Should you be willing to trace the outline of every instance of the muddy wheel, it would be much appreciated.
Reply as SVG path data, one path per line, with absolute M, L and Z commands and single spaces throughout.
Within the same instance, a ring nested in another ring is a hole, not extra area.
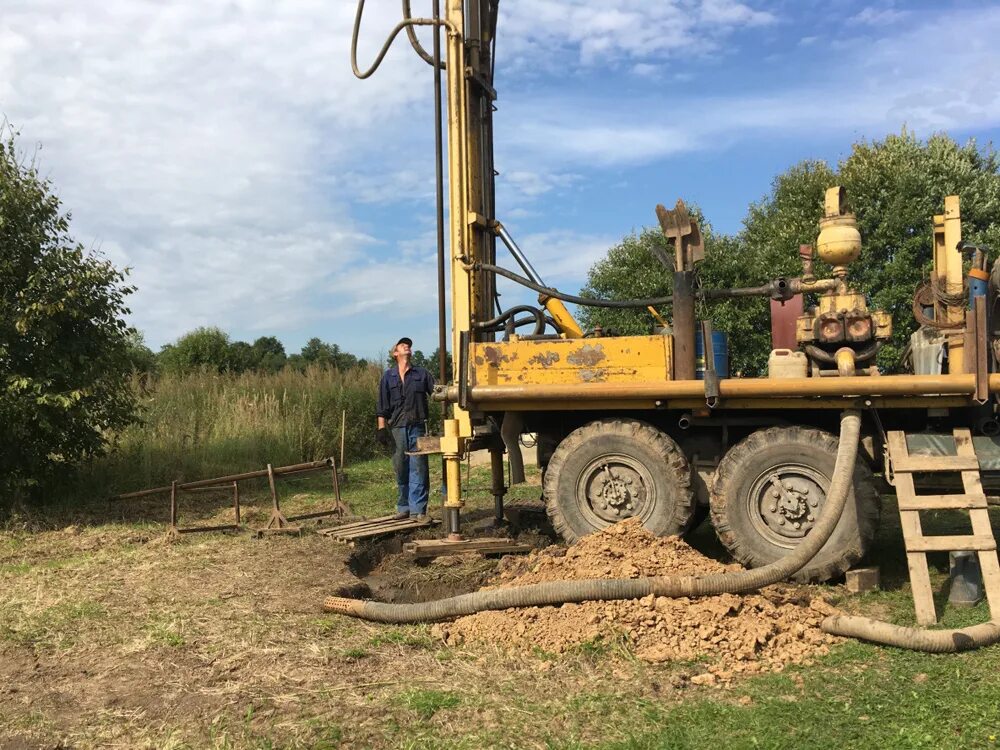
M 543 484 L 548 515 L 559 534 L 568 542 L 627 518 L 638 517 L 649 531 L 658 536 L 682 533 L 690 524 L 694 508 L 688 461 L 675 442 L 665 434 L 647 423 L 633 420 L 606 419 L 592 422 L 574 431 L 559 444 L 548 465 Z
M 839 441 L 835 436 L 819 430 L 799 427 L 778 427 L 755 432 L 728 452 L 719 465 L 711 489 L 711 519 L 719 539 L 737 561 L 750 568 L 759 567 L 778 560 L 796 547 L 815 525 L 824 506 L 832 475 Z M 794 580 L 823 582 L 840 576 L 863 557 L 874 537 L 880 519 L 880 504 L 871 470 L 860 459 L 855 466 L 852 488 L 841 519 L 830 538 L 816 557 L 794 576 Z

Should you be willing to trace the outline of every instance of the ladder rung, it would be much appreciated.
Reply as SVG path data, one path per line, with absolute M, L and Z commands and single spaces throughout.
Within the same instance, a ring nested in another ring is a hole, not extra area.
M 958 536 L 925 536 L 904 540 L 907 552 L 958 551 L 987 551 L 996 549 L 996 540 L 991 536 L 956 535 Z
M 892 456 L 892 469 L 897 473 L 942 472 L 976 471 L 980 469 L 978 459 L 974 456 L 942 456 L 912 455 L 901 457 L 897 455 Z
M 987 508 L 987 500 L 985 495 L 973 495 L 925 495 L 908 498 L 898 498 L 898 507 L 900 511 L 954 510 Z

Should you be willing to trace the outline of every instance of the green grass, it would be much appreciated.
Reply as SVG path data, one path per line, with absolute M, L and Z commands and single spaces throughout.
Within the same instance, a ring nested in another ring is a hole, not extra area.
M 439 645 L 437 640 L 431 637 L 427 626 L 418 626 L 409 628 L 391 628 L 378 633 L 370 639 L 369 645 L 374 648 L 387 645 L 393 645 L 421 649 L 434 649 Z
M 331 456 L 340 457 L 341 417 L 346 411 L 345 462 L 353 463 L 374 457 L 375 396 L 381 371 L 374 367 L 343 371 L 313 366 L 303 372 L 285 371 L 274 374 L 221 375 L 206 373 L 162 376 L 151 381 L 135 381 L 140 396 L 141 422 L 115 436 L 116 447 L 109 456 L 96 461 L 60 493 L 75 498 L 87 495 L 100 496 L 167 484 L 173 479 L 189 480 L 263 468 L 269 463 L 278 467 Z
M 416 713 L 421 719 L 428 720 L 440 711 L 457 707 L 461 702 L 460 696 L 452 692 L 427 689 L 414 689 L 404 692 L 401 696 L 403 704 Z
M 0 611 L 0 639 L 23 645 L 44 649 L 64 649 L 76 644 L 79 635 L 78 630 L 85 620 L 104 620 L 109 615 L 104 607 L 97 602 L 89 600 L 75 601 L 64 602 L 33 612 L 23 607 L 9 606 Z

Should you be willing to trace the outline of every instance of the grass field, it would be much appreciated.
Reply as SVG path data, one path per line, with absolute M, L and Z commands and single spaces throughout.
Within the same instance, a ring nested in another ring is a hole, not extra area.
M 540 652 L 511 654 L 484 647 L 446 647 L 424 626 L 393 627 L 368 624 L 321 613 L 322 598 L 353 579 L 347 568 L 352 551 L 309 530 L 300 538 L 257 539 L 219 533 L 187 536 L 170 544 L 161 526 L 139 519 L 163 517 L 161 499 L 118 506 L 99 503 L 77 509 L 52 508 L 12 522 L 0 536 L 0 747 L 18 747 L 276 748 L 280 747 L 525 748 L 795 747 L 993 747 L 1000 730 L 996 696 L 1000 681 L 1000 654 L 996 648 L 962 655 L 929 656 L 846 642 L 813 664 L 719 688 L 694 687 L 688 678 L 702 670 L 699 664 L 647 665 L 632 658 L 627 645 L 595 643 L 560 656 Z M 912 622 L 898 529 L 889 506 L 876 557 L 889 590 L 842 601 L 843 606 L 900 622 Z M 386 459 L 349 466 L 345 497 L 357 513 L 374 516 L 391 509 L 393 488 Z M 311 511 L 329 503 L 330 491 L 316 479 L 281 486 L 287 512 Z M 489 514 L 488 476 L 474 469 L 469 476 L 471 519 Z M 187 517 L 209 523 L 225 518 L 225 501 L 201 498 Z M 266 495 L 248 499 L 247 520 L 251 526 L 266 519 Z M 988 617 L 983 609 L 946 613 L 946 625 Z M 694 543 L 711 552 L 708 529 L 701 529 Z M 537 485 L 518 489 L 522 499 L 537 498 Z
M 591 642 L 560 656 L 537 650 L 509 654 L 487 646 L 445 646 L 427 626 L 383 627 L 321 612 L 322 598 L 357 582 L 358 561 L 377 551 L 333 542 L 307 527 L 301 537 L 252 538 L 249 534 L 210 533 L 166 538 L 166 498 L 108 502 L 102 488 L 135 489 L 179 475 L 188 478 L 313 458 L 339 446 L 340 409 L 364 389 L 325 372 L 282 383 L 203 379 L 150 393 L 146 424 L 122 438 L 123 453 L 92 469 L 71 495 L 6 519 L 0 531 L 0 748 L 636 748 L 891 748 L 994 747 L 1000 734 L 1000 649 L 934 657 L 845 641 L 811 664 L 718 687 L 698 687 L 689 679 L 705 670 L 700 662 L 651 666 L 634 658 L 627 641 Z M 882 568 L 884 590 L 856 597 L 830 586 L 841 607 L 900 623 L 914 622 L 897 517 L 890 497 L 872 562 Z M 394 492 L 387 458 L 365 458 L 363 441 L 348 464 L 344 498 L 358 515 L 375 516 L 392 511 Z M 409 567 L 397 582 L 428 591 L 475 586 L 492 568 L 481 560 L 463 558 L 456 562 Z M 283 509 L 290 514 L 326 509 L 332 501 L 327 476 L 280 482 Z M 180 514 L 184 523 L 221 523 L 230 519 L 226 496 L 196 495 L 185 498 Z M 488 472 L 471 468 L 466 477 L 469 529 L 478 529 L 491 513 Z M 270 506 L 265 486 L 246 486 L 244 520 L 250 528 L 264 523 Z M 972 611 L 945 610 L 945 626 L 988 619 L 982 605 Z M 694 533 L 691 543 L 708 554 L 719 554 L 709 527 Z M 515 500 L 538 499 L 538 475 L 512 493 Z M 952 528 L 953 519 L 940 513 L 924 524 L 930 534 Z M 363 413 L 348 422 L 362 442 L 372 422 Z M 942 585 L 944 558 L 934 558 L 936 584 Z M 440 486 L 439 463 L 432 461 L 432 487 Z M 545 540 L 544 523 L 531 538 Z

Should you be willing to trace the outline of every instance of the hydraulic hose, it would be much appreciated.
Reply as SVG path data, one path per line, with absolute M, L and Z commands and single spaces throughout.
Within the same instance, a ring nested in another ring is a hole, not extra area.
M 564 293 L 528 278 L 506 268 L 492 264 L 478 262 L 469 267 L 475 270 L 484 271 L 507 278 L 527 288 L 550 297 L 574 304 L 591 307 L 625 309 L 642 308 L 673 303 L 673 295 L 645 299 L 623 300 L 612 300 L 584 297 Z M 778 279 L 760 287 L 724 289 L 696 289 L 695 296 L 700 299 L 715 300 L 761 296 L 769 296 L 776 299 L 788 298 L 779 284 L 788 282 L 783 279 Z
M 485 263 L 476 263 L 474 268 L 502 276 L 530 289 L 550 297 L 574 304 L 586 306 L 608 308 L 641 308 L 672 303 L 673 296 L 669 296 L 640 300 L 609 300 L 576 296 L 561 292 L 553 288 L 536 283 L 529 279 L 503 267 Z
M 374 61 L 368 69 L 362 71 L 358 64 L 357 51 L 359 35 L 364 11 L 365 0 L 358 0 L 355 19 L 352 31 L 351 52 L 351 62 L 354 75 L 360 79 L 365 79 L 371 76 L 378 68 L 382 62 L 396 37 L 404 29 L 410 30 L 415 26 L 444 26 L 452 33 L 458 33 L 454 26 L 446 20 L 421 18 L 406 18 L 395 26 L 386 39 Z M 403 11 L 407 10 L 405 3 Z
M 752 570 L 702 576 L 670 576 L 633 579 L 591 579 L 575 581 L 560 581 L 476 592 L 429 602 L 410 604 L 391 604 L 337 597 L 328 597 L 323 604 L 325 610 L 372 621 L 391 623 L 410 623 L 443 620 L 482 611 L 598 600 L 638 599 L 649 595 L 673 597 L 692 597 L 751 591 L 781 581 L 804 567 L 828 541 L 840 519 L 850 493 L 860 433 L 861 417 L 857 410 L 842 412 L 839 447 L 827 499 L 817 524 L 792 553 L 768 565 Z

